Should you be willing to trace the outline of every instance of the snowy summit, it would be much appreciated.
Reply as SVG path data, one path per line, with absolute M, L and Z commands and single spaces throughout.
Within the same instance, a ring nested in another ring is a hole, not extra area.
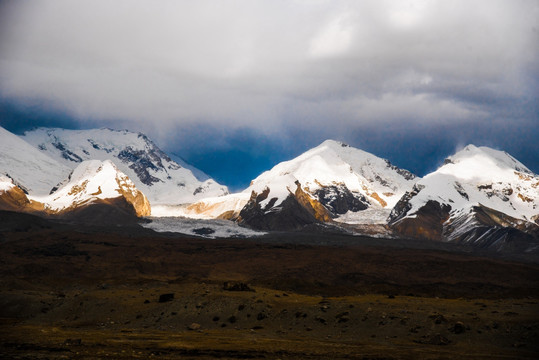
M 133 206 L 137 216 L 145 216 L 150 215 L 150 205 L 144 194 L 137 189 L 132 181 L 124 174 L 109 160 L 104 161 L 94 160 L 89 160 L 81 163 L 73 172 L 66 183 L 62 185 L 49 196 L 41 197 L 34 196 L 29 198 L 45 204 L 45 209 L 54 213 L 61 213 L 79 207 L 91 204 L 100 200 L 110 200 L 120 198 L 124 199 Z

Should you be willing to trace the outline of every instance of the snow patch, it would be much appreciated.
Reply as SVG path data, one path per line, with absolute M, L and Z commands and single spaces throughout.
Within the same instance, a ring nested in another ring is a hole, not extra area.
M 0 172 L 12 179 L 19 185 L 31 194 L 42 196 L 43 195 L 48 195 L 52 189 L 70 173 L 71 169 L 43 153 L 16 135 L 0 127 Z
M 209 238 L 243 238 L 261 236 L 265 234 L 264 232 L 255 231 L 247 228 L 241 227 L 232 221 L 216 219 L 212 220 L 196 219 L 181 217 L 147 217 L 152 222 L 140 224 L 143 226 L 158 232 L 172 232 L 190 235 L 201 236 Z
M 13 183 L 12 179 L 4 175 L 0 174 L 0 192 L 6 192 L 10 190 L 16 186 Z
M 361 211 L 355 212 L 348 211 L 347 213 L 340 216 L 333 220 L 337 222 L 349 224 L 360 225 L 383 225 L 387 224 L 387 219 L 390 215 L 391 209 L 383 208 L 369 208 Z

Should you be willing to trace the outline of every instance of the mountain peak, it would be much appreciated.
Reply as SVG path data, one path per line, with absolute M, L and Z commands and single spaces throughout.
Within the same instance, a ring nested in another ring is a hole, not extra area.
M 305 203 L 307 199 L 318 202 L 332 210 L 335 216 L 344 214 L 349 211 L 356 212 L 371 206 L 377 209 L 390 209 L 406 191 L 412 187 L 415 176 L 407 171 L 391 165 L 388 161 L 371 154 L 338 141 L 327 140 L 318 146 L 289 161 L 282 162 L 253 180 L 250 187 L 243 192 L 265 194 L 264 198 L 259 201 L 260 208 L 269 213 L 277 209 L 292 195 L 301 198 Z
M 349 145 L 343 142 L 335 140 L 329 139 L 327 139 L 318 146 L 319 147 L 325 146 L 332 147 L 349 147 Z
M 443 167 L 447 167 L 461 175 L 466 177 L 471 176 L 496 176 L 491 172 L 516 171 L 533 174 L 528 168 L 505 151 L 496 150 L 485 146 L 478 147 L 472 144 L 469 144 L 461 150 L 456 153 L 445 160 Z
M 390 223 L 399 227 L 405 232 L 409 230 L 407 225 L 402 224 L 418 222 L 418 216 L 426 215 L 425 219 L 437 219 L 431 224 L 433 229 L 437 229 L 435 238 L 442 236 L 442 230 L 447 232 L 444 236 L 449 239 L 449 225 L 459 217 L 464 225 L 470 218 L 471 214 L 477 214 L 478 209 L 488 209 L 489 214 L 503 213 L 505 217 L 512 217 L 517 227 L 526 223 L 537 223 L 537 214 L 539 206 L 539 194 L 537 190 L 539 178 L 517 160 L 507 153 L 487 147 L 479 147 L 468 145 L 446 160 L 443 166 L 418 181 L 411 192 L 405 195 L 395 207 L 390 218 Z M 499 225 L 508 226 L 500 223 L 500 216 L 492 214 L 493 221 Z M 463 233 L 467 226 L 460 226 L 459 233 Z
M 150 206 L 148 201 L 142 193 L 136 188 L 134 184 L 125 174 L 121 172 L 111 160 L 100 161 L 98 160 L 87 160 L 79 164 L 71 174 L 66 182 L 62 186 L 49 196 L 35 199 L 46 204 L 46 207 L 54 212 L 62 212 L 66 210 L 90 204 L 99 200 L 115 199 L 121 197 L 125 197 L 126 201 L 132 204 L 135 211 L 138 216 L 150 215 Z

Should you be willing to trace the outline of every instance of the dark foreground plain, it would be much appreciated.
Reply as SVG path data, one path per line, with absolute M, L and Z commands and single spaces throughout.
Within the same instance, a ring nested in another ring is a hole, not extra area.
M 330 359 L 448 359 L 465 358 L 488 359 L 536 359 L 539 352 L 539 267 L 537 263 L 480 256 L 444 246 L 389 245 L 393 240 L 376 240 L 333 234 L 276 234 L 260 239 L 208 240 L 169 234 L 158 234 L 134 226 L 102 228 L 61 225 L 29 216 L 0 213 L 0 358 L 29 359 Z

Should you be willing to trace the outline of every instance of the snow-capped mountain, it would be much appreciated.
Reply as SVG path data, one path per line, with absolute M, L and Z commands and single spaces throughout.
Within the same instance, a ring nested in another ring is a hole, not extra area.
M 228 193 L 227 188 L 208 178 L 198 179 L 190 169 L 174 161 L 143 134 L 131 132 L 126 130 L 120 131 L 108 129 L 74 130 L 40 128 L 25 133 L 22 138 L 37 148 L 42 152 L 73 169 L 84 160 L 112 160 L 122 172 L 126 174 L 148 198 L 152 204 L 170 204 L 191 203 L 204 197 L 220 196 Z M 199 171 L 194 172 L 204 177 L 203 173 Z
M 335 214 L 341 214 L 346 212 L 346 206 L 340 207 L 338 195 L 348 190 L 365 205 L 386 208 L 391 208 L 414 183 L 415 175 L 406 170 L 400 169 L 392 165 L 389 161 L 343 143 L 331 140 L 327 140 L 318 146 L 289 161 L 282 162 L 254 179 L 248 189 L 261 193 L 266 188 L 270 188 L 269 199 L 277 198 L 273 206 L 278 206 L 296 187 L 296 181 L 299 181 L 303 189 L 320 201 L 326 203 Z
M 320 145 L 289 161 L 283 162 L 254 179 L 249 187 L 239 194 L 231 194 L 225 197 L 201 200 L 182 211 L 182 215 L 194 217 L 213 217 L 236 218 L 240 223 L 244 223 L 258 229 L 268 230 L 277 229 L 294 229 L 310 223 L 338 220 L 342 215 L 349 219 L 351 214 L 361 219 L 361 211 L 369 208 L 384 209 L 382 221 L 389 215 L 389 211 L 402 195 L 412 187 L 415 176 L 407 171 L 393 166 L 390 162 L 363 151 L 333 140 L 328 140 Z
M 447 159 L 441 167 L 418 181 L 410 192 L 406 193 L 395 207 L 389 218 L 389 224 L 397 231 L 404 235 L 439 240 L 454 241 L 477 244 L 481 246 L 490 246 L 497 241 L 499 246 L 516 230 L 528 233 L 537 231 L 539 223 L 539 177 L 507 153 L 486 147 L 468 146 Z
M 117 205 L 119 201 L 130 205 L 137 216 L 146 216 L 150 215 L 150 204 L 142 192 L 137 189 L 132 181 L 124 174 L 109 160 L 102 161 L 96 160 L 90 160 L 81 162 L 65 182 L 56 191 L 49 195 L 40 197 L 34 196 L 29 196 L 33 200 L 38 201 L 44 204 L 44 208 L 47 213 L 58 214 L 62 214 L 67 213 L 76 209 L 98 203 L 105 203 Z
M 389 161 L 343 143 L 332 140 L 328 140 L 290 161 L 282 162 L 253 180 L 250 187 L 246 191 L 252 194 L 250 200 L 240 213 L 240 220 L 259 228 L 281 227 L 280 222 L 288 223 L 285 228 L 301 226 L 312 222 L 312 217 L 318 221 L 327 222 L 344 215 L 348 220 L 353 212 L 355 218 L 361 218 L 363 209 L 386 209 L 388 215 L 390 210 L 402 195 L 412 187 L 415 177 L 412 173 L 392 165 Z
M 38 150 L 16 135 L 0 127 L 0 173 L 12 179 L 14 184 L 21 188 L 24 192 L 39 195 L 46 195 L 50 193 L 52 189 L 70 173 L 71 169 Z

